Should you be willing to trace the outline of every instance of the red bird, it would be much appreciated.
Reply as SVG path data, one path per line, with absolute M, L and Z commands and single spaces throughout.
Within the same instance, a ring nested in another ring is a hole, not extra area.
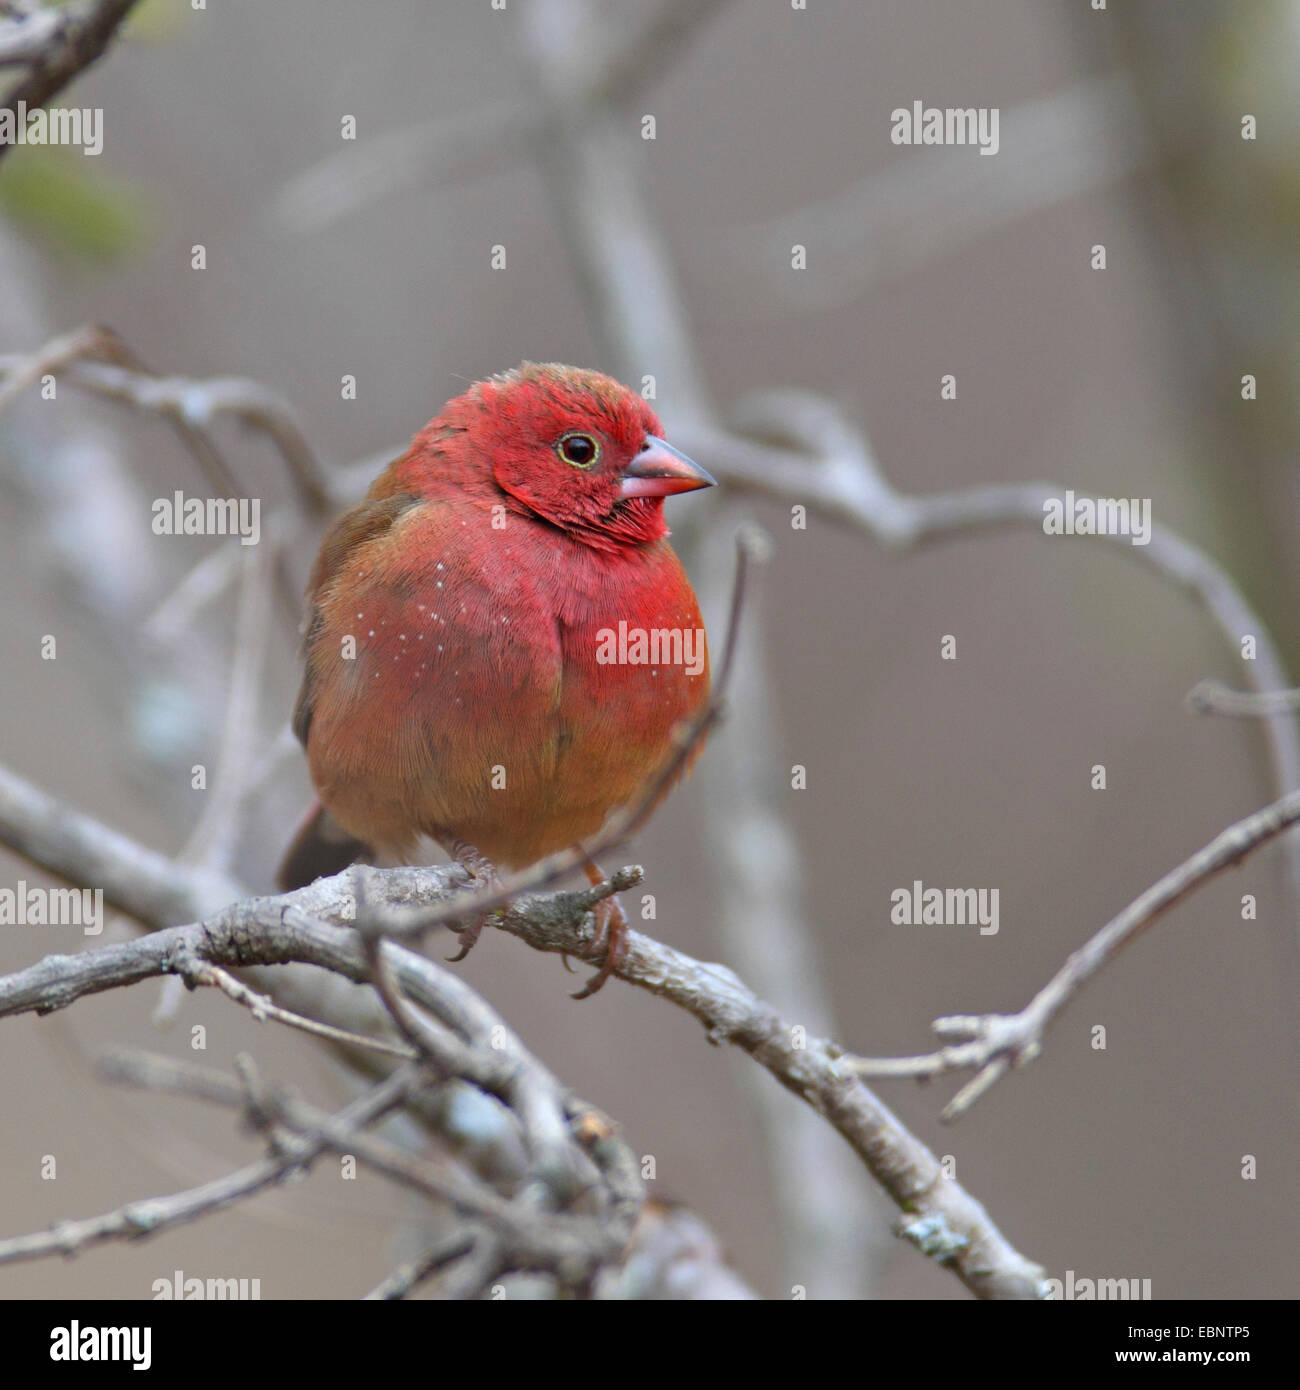
M 305 676 L 293 718 L 318 795 L 280 869 L 282 886 L 292 888 L 376 853 L 405 862 L 423 833 L 475 870 L 523 867 L 597 833 L 610 813 L 641 799 L 672 753 L 675 726 L 701 713 L 710 695 L 707 651 L 696 596 L 667 538 L 663 498 L 714 484 L 708 473 L 662 440 L 657 416 L 639 395 L 599 372 L 528 362 L 453 399 L 326 535 L 310 581 Z M 605 960 L 578 998 L 599 989 L 625 953 L 627 923 L 615 899 L 600 916 Z M 462 957 L 477 935 L 477 926 L 462 933 Z

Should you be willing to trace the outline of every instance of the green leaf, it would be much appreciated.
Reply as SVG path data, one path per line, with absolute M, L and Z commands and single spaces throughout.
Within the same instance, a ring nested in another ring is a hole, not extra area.
M 0 170 L 0 213 L 41 243 L 46 250 L 103 264 L 124 258 L 142 239 L 146 219 L 142 192 L 134 186 L 99 173 L 92 159 L 76 150 L 47 146 L 26 146 L 10 149 Z

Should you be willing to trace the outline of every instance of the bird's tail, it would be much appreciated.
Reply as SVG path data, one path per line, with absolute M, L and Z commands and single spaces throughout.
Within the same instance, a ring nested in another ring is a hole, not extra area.
M 320 877 L 340 872 L 358 859 L 372 860 L 374 856 L 372 848 L 343 829 L 319 800 L 314 800 L 299 825 L 280 865 L 277 880 L 281 891 L 289 891 L 309 884 Z

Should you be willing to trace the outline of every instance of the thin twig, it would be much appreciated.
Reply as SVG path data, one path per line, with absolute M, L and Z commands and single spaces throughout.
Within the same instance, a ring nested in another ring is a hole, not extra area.
M 803 1036 L 722 966 L 703 964 L 633 931 L 621 977 L 694 1013 L 714 1041 L 731 1041 L 749 1053 L 794 1093 L 815 1106 L 844 1135 L 887 1193 L 908 1215 L 898 1230 L 930 1257 L 936 1257 L 980 1297 L 1039 1297 L 1043 1273 L 1008 1244 L 979 1203 L 945 1175 L 937 1160 L 841 1062 L 842 1051 L 832 1043 Z M 75 956 L 56 956 L 0 980 L 0 1015 L 65 1008 L 79 998 L 176 971 L 188 956 L 229 968 L 309 962 L 359 983 L 369 980 L 369 968 L 356 931 L 329 922 L 349 922 L 354 914 L 354 876 L 347 872 L 284 895 L 237 904 L 199 925 L 172 928 Z M 452 971 L 388 942 L 402 992 L 433 1015 L 509 1058 L 509 1075 L 497 1083 L 528 1133 L 535 1154 L 546 1139 L 559 1096 L 503 1022 Z M 557 893 L 515 901 L 501 915 L 500 926 L 538 949 L 579 954 L 584 941 L 585 913 L 573 903 L 581 895 Z M 450 875 L 436 869 L 371 870 L 368 892 L 395 905 L 444 896 Z M 553 1173 L 569 1152 L 570 1122 L 561 1103 L 549 1160 Z M 547 1186 L 563 1192 L 566 1179 L 558 1172 Z M 583 1190 L 581 1179 L 569 1176 L 567 1191 Z M 586 1190 L 599 1176 L 591 1160 Z
M 0 1265 L 56 1255 L 68 1257 L 105 1242 L 143 1238 L 220 1211 L 280 1181 L 288 1171 L 306 1166 L 328 1146 L 324 1137 L 299 1139 L 276 1156 L 259 1160 L 223 1177 L 165 1197 L 142 1199 L 95 1218 L 58 1222 L 50 1230 L 0 1241 Z M 392 1076 L 349 1104 L 333 1117 L 334 1123 L 349 1130 L 378 1118 L 402 1103 L 413 1081 L 410 1072 Z M 110 1060 L 106 1067 L 112 1080 L 121 1076 Z
M 1252 718 L 1270 717 L 1281 714 L 1292 714 L 1300 710 L 1300 688 L 1254 692 L 1236 691 L 1217 679 L 1209 678 L 1198 683 L 1185 698 L 1185 703 L 1191 711 L 1202 714 L 1214 714 Z
M 33 109 L 43 106 L 74 78 L 103 54 L 120 25 L 137 0 L 92 0 L 84 8 L 69 17 L 59 16 L 62 22 L 51 30 L 34 58 L 29 59 L 30 71 L 8 94 L 0 111 L 8 111 L 17 123 L 20 108 Z M 0 142 L 0 160 L 12 145 Z
M 210 986 L 219 990 L 233 1001 L 248 1009 L 259 1022 L 269 1019 L 306 1033 L 354 1048 L 369 1050 L 403 1060 L 415 1060 L 418 1054 L 411 1047 L 343 1029 L 305 1017 L 279 1006 L 269 996 L 258 994 L 221 967 L 202 961 L 194 961 L 183 966 L 185 984 Z
M 1046 504 L 1059 504 L 1064 490 L 1046 483 L 996 484 L 922 497 L 901 493 L 889 483 L 863 432 L 826 399 L 800 391 L 770 391 L 748 399 L 735 419 L 741 434 L 689 424 L 675 434 L 676 442 L 732 487 L 805 507 L 855 529 L 891 550 L 907 550 L 985 530 L 1022 527 L 1043 535 Z M 1213 619 L 1235 655 L 1241 656 L 1243 636 L 1255 638 L 1255 660 L 1242 660 L 1243 674 L 1262 692 L 1288 687 L 1285 666 L 1267 627 L 1226 572 L 1205 553 L 1174 532 L 1154 522 L 1147 545 L 1132 545 L 1127 537 L 1102 534 L 1077 539 L 1112 546 L 1193 596 Z M 1300 733 L 1285 712 L 1272 712 L 1265 725 L 1277 795 L 1300 788 Z M 1300 835 L 1289 836 L 1286 849 L 1292 898 L 1300 904 Z M 810 455 L 790 446 L 806 439 L 816 439 L 823 452 Z
M 1041 1053 L 1044 1030 L 1068 1002 L 1114 955 L 1167 910 L 1214 875 L 1241 862 L 1246 855 L 1300 821 L 1300 794 L 1299 790 L 1225 828 L 1210 843 L 1161 878 L 1112 919 L 1068 960 L 1018 1015 L 949 1016 L 935 1021 L 932 1028 L 941 1036 L 960 1040 L 930 1054 L 900 1058 L 854 1058 L 844 1064 L 856 1074 L 870 1078 L 896 1077 L 930 1078 L 960 1069 L 978 1071 L 941 1112 L 945 1122 L 958 1118 L 1012 1067 L 1026 1065 Z

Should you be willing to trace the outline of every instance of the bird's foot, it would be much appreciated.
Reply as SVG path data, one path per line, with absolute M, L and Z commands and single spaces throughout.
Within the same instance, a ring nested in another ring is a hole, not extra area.
M 603 953 L 603 960 L 598 969 L 581 990 L 570 996 L 575 999 L 589 998 L 601 989 L 614 972 L 627 960 L 629 924 L 624 910 L 616 895 L 600 901 L 594 908 L 596 932 L 591 952 L 593 959 Z M 590 882 L 594 885 L 604 882 L 604 876 L 598 866 L 589 860 L 585 867 Z
M 475 890 L 493 889 L 499 882 L 499 876 L 494 865 L 473 846 L 467 842 L 457 839 L 452 842 L 451 851 L 454 862 L 465 868 L 471 879 L 470 887 Z M 492 914 L 488 912 L 479 915 L 463 928 L 452 927 L 458 936 L 459 949 L 456 954 L 446 959 L 452 964 L 464 960 L 477 942 L 487 921 Z

